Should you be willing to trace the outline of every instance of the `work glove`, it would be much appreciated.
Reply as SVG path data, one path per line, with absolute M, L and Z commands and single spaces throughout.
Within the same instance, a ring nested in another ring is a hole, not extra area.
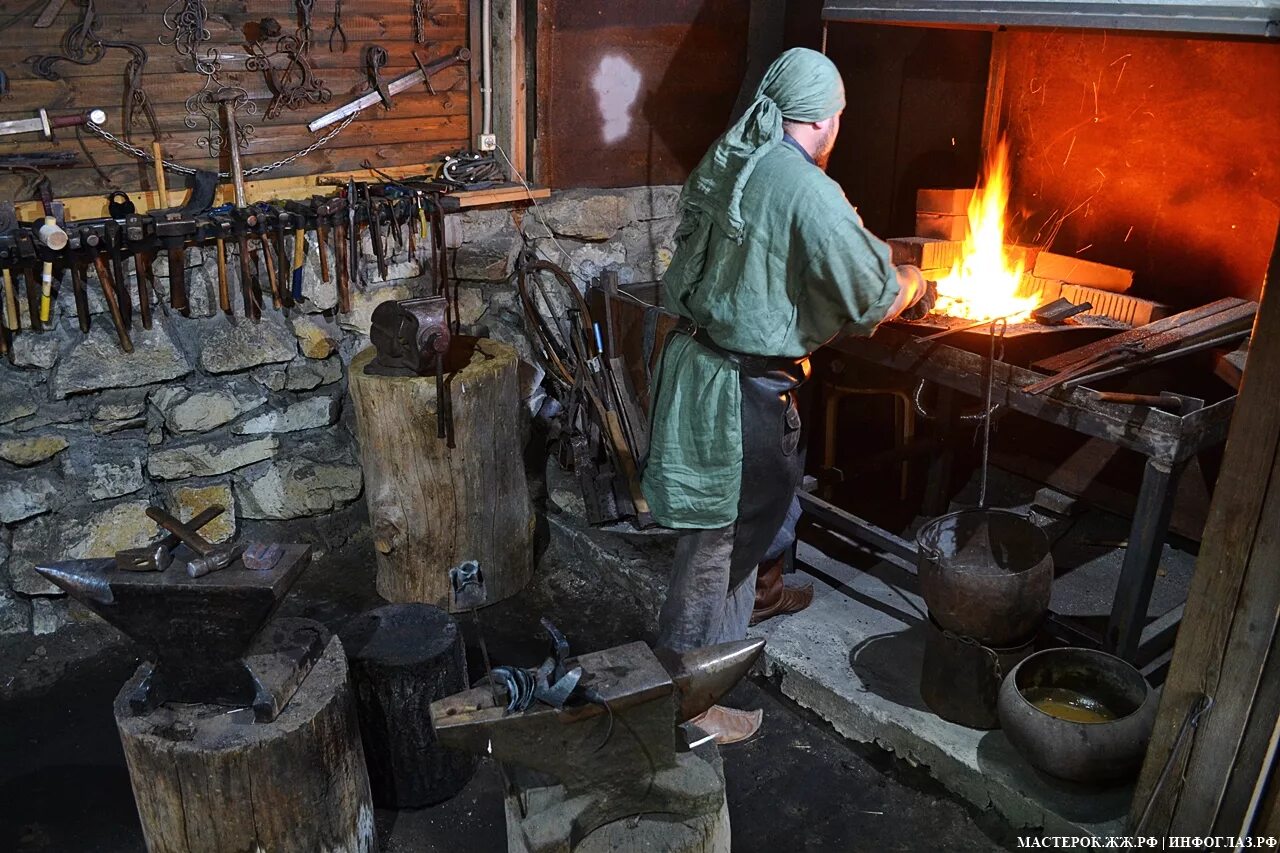
M 921 295 L 915 302 L 903 310 L 899 315 L 899 319 L 907 321 L 917 321 L 922 319 L 930 313 L 937 302 L 938 294 L 936 281 L 924 280 L 925 286 Z

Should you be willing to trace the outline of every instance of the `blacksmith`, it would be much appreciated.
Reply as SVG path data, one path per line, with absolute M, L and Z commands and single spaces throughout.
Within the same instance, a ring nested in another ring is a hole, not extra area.
M 669 590 L 660 618 L 658 645 L 679 651 L 744 638 L 755 598 L 756 569 L 779 533 L 802 475 L 803 455 L 796 389 L 809 375 L 808 355 L 837 334 L 870 334 L 877 324 L 908 310 L 908 316 L 924 316 L 937 294 L 916 268 L 893 266 L 888 246 L 867 231 L 839 186 L 824 173 L 846 102 L 838 70 L 824 55 L 804 48 L 783 53 L 768 69 L 747 112 L 708 151 L 683 188 L 676 249 L 664 282 L 666 307 L 684 317 L 682 332 L 670 337 L 662 355 L 652 416 L 652 439 L 642 488 L 658 523 L 687 531 L 678 542 Z M 748 737 L 760 726 L 760 714 L 716 706 L 697 722 L 724 744 Z

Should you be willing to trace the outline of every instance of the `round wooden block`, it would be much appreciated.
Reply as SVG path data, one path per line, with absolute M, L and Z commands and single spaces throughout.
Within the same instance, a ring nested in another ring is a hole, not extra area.
M 478 561 L 486 578 L 487 605 L 517 593 L 527 582 L 532 572 L 534 516 L 526 482 L 520 441 L 517 355 L 512 346 L 482 338 L 469 365 L 449 379 L 456 447 L 450 449 L 437 434 L 435 377 L 369 375 L 363 371 L 376 354 L 371 347 L 354 357 L 349 374 L 358 427 L 366 491 L 377 561 L 376 591 L 392 602 L 424 602 L 451 610 L 449 569 L 469 560 Z
M 620 851 L 662 851 L 666 853 L 731 853 L 731 831 L 729 811 L 725 801 L 716 813 L 675 820 L 669 815 L 643 815 L 621 819 L 599 827 L 570 849 L 567 839 L 560 850 L 572 853 L 616 853 Z M 521 805 L 517 795 L 507 795 L 504 800 L 507 823 L 508 853 L 538 853 L 529 849 L 519 830 Z
M 341 634 L 351 670 L 362 739 L 375 805 L 388 808 L 416 808 L 444 801 L 462 789 L 474 773 L 479 757 L 440 746 L 430 721 L 429 708 L 431 702 L 467 688 L 463 638 L 454 619 L 441 609 L 426 604 L 391 604 L 354 617 Z
M 272 723 L 254 723 L 252 711 L 229 714 L 226 707 L 203 705 L 163 706 L 144 716 L 132 716 L 127 697 L 147 669 L 143 666 L 115 700 L 115 716 L 149 853 L 240 853 L 244 851 L 329 851 L 333 853 L 371 853 L 376 849 L 373 808 L 343 648 L 335 636 L 281 714 Z

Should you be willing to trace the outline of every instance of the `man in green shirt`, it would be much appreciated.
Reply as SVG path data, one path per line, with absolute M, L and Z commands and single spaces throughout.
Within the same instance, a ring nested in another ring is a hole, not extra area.
M 802 475 L 803 455 L 795 390 L 808 376 L 808 355 L 837 334 L 870 334 L 878 323 L 904 312 L 923 317 L 937 294 L 915 267 L 894 267 L 888 246 L 868 232 L 838 185 L 824 174 L 846 100 L 837 68 L 821 53 L 799 48 L 784 52 L 768 69 L 747 112 L 710 149 L 683 188 L 676 248 L 664 282 L 666 307 L 684 317 L 683 333 L 672 336 L 663 351 L 653 407 L 651 444 L 642 487 L 657 522 L 682 531 L 667 597 L 660 616 L 658 645 L 679 651 L 744 638 L 754 599 L 756 567 L 779 531 Z M 760 713 L 715 707 L 697 722 L 723 744 L 750 736 L 760 725 Z

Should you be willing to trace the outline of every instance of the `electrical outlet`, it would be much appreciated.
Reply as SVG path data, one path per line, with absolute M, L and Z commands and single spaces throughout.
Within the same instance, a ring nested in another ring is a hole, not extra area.
M 496 150 L 497 145 L 496 134 L 481 134 L 478 138 L 478 147 L 480 151 L 488 152 Z

